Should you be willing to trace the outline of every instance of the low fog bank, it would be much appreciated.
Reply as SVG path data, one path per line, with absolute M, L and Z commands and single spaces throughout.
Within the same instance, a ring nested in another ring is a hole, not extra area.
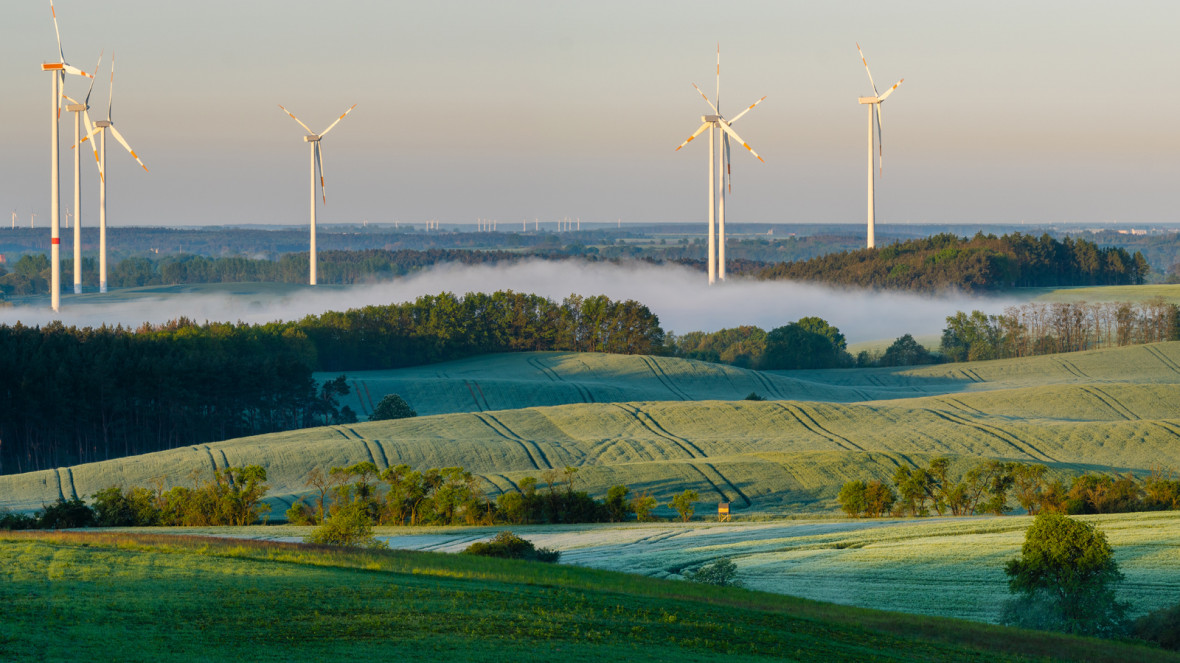
M 188 293 L 150 294 L 119 299 L 118 292 L 105 302 L 95 297 L 73 302 L 63 295 L 62 311 L 55 315 L 46 307 L 20 306 L 0 310 L 0 322 L 7 324 L 43 325 L 54 320 L 80 326 L 116 325 L 137 326 L 145 322 L 160 323 L 183 316 L 199 321 L 241 321 L 255 323 L 295 319 L 327 311 L 401 302 L 446 291 L 458 294 L 504 290 L 535 293 L 559 301 L 572 293 L 588 296 L 604 294 L 613 299 L 633 299 L 643 303 L 658 315 L 664 330 L 677 332 L 708 331 L 748 324 L 771 329 L 807 316 L 818 316 L 837 326 L 851 342 L 896 338 L 903 334 L 925 335 L 941 333 L 946 317 L 958 311 L 977 309 L 996 314 L 1016 300 L 972 297 L 966 295 L 933 297 L 910 294 L 836 290 L 822 286 L 781 281 L 746 281 L 735 279 L 709 287 L 704 274 L 679 266 L 591 264 L 572 262 L 533 261 L 506 266 L 443 265 L 396 281 L 351 287 L 323 286 L 317 288 L 292 286 L 278 295 Z

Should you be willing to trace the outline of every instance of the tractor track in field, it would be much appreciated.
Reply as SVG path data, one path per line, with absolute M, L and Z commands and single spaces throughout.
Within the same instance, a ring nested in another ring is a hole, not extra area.
M 225 453 L 224 449 L 220 449 L 218 450 L 222 460 L 223 468 L 229 469 L 230 464 Z
M 548 377 L 551 382 L 565 384 L 571 386 L 576 390 L 580 398 L 583 403 L 593 403 L 597 402 L 588 388 L 579 382 L 566 379 L 550 367 L 544 365 L 540 358 L 536 357 L 530 357 L 527 362 Z
M 69 480 L 69 484 L 73 499 L 79 499 L 79 497 L 73 475 L 72 468 L 67 467 L 65 469 L 67 476 Z
M 475 406 L 479 412 L 485 411 L 484 409 L 475 393 L 475 392 L 468 380 L 463 380 L 463 384 L 467 387 L 471 396 Z
M 1092 378 L 1079 369 L 1075 364 L 1063 358 L 1055 357 L 1056 363 L 1069 373 L 1076 377 L 1086 380 L 1091 380 Z
M 369 444 L 367 440 L 361 439 L 360 441 L 368 457 L 369 462 L 373 464 L 376 468 L 377 463 L 375 457 Z
M 490 485 L 497 490 L 498 494 L 505 494 L 506 492 L 497 481 L 493 480 L 492 476 L 493 477 L 498 476 L 504 479 L 503 475 L 485 474 L 480 475 L 476 475 L 482 478 Z
M 771 379 L 760 371 L 750 369 L 750 373 L 754 376 L 756 380 L 762 384 L 767 391 L 769 396 L 772 396 L 780 400 L 786 400 L 787 398 L 778 388 Z
M 930 409 L 924 409 L 936 417 L 953 424 L 971 428 L 990 437 L 1000 440 L 1028 457 L 1051 462 L 1058 462 L 1055 458 L 1031 446 L 1026 447 L 1014 436 L 994 426 L 971 421 L 959 415 L 948 412 Z
M 367 407 L 357 380 L 353 378 L 352 382 L 353 388 L 357 396 L 357 400 L 360 406 L 362 413 L 367 416 L 371 415 L 371 410 Z
M 518 435 L 494 416 L 484 413 L 474 413 L 474 416 L 503 438 L 517 443 L 525 452 L 535 469 L 543 469 L 541 463 L 548 469 L 552 470 L 553 466 L 539 445 L 534 441 L 526 440 Z
M 483 404 L 483 408 L 485 411 L 493 409 L 490 404 L 485 395 L 481 387 L 477 381 L 472 380 L 472 384 L 473 384 L 478 395 Z
M 1156 347 L 1149 345 L 1145 345 L 1144 348 L 1146 350 L 1156 358 L 1167 368 L 1176 373 L 1180 373 L 1180 364 L 1177 363 Z
M 648 367 L 657 380 L 675 396 L 681 400 L 685 401 L 689 401 L 693 400 L 687 393 L 679 389 L 653 358 L 643 355 L 638 356 Z
M 689 440 L 672 434 L 665 429 L 649 415 L 636 407 L 615 403 L 616 407 L 631 415 L 640 425 L 655 435 L 671 442 L 687 454 L 689 458 L 704 458 L 708 455 Z
M 63 480 L 61 474 L 62 468 L 54 468 L 54 476 L 56 477 L 57 481 L 59 496 L 59 501 L 65 502 L 65 497 L 63 484 Z
M 215 474 L 218 469 L 216 461 L 210 448 L 208 445 L 202 445 L 202 447 L 206 453 L 210 461 L 212 468 Z
M 375 440 L 366 440 L 367 445 L 372 445 L 380 454 L 382 463 L 384 464 L 384 468 L 390 467 L 390 464 L 382 443 L 378 440 L 374 439 Z
M 1095 386 L 1091 385 L 1080 388 L 1082 391 L 1090 394 L 1103 403 L 1117 414 L 1128 420 L 1136 420 L 1141 419 L 1135 413 L 1107 392 Z
M 368 402 L 370 412 L 375 411 L 376 407 L 373 400 L 371 393 L 368 387 L 367 382 L 362 380 L 361 384 L 364 389 L 365 395 Z
M 341 435 L 342 438 L 347 440 L 350 439 L 348 435 L 341 430 L 337 428 L 333 427 L 332 430 L 338 434 Z
M 949 397 L 942 397 L 941 401 L 949 405 L 953 408 L 972 415 L 983 415 L 984 412 L 976 408 L 970 406 L 955 398 Z
M 723 482 L 732 489 L 734 493 L 744 501 L 747 508 L 752 507 L 752 501 L 731 481 L 724 475 L 711 463 L 702 464 L 719 478 Z M 718 487 L 697 465 L 693 464 L 693 466 L 713 487 L 722 497 L 726 501 L 733 501 L 722 491 Z
M 1180 426 L 1168 422 L 1157 420 L 1155 420 L 1150 422 L 1173 436 L 1180 437 Z
M 864 451 L 864 448 L 843 437 L 832 432 L 821 425 L 808 412 L 798 405 L 790 405 L 779 404 L 780 408 L 810 432 L 833 443 L 846 450 Z

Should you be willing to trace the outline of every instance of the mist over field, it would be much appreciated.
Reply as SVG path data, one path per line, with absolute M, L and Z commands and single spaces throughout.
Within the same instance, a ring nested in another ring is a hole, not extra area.
M 263 284 L 250 294 L 179 293 L 162 295 L 128 296 L 115 292 L 105 301 L 94 296 L 78 301 L 64 294 L 61 313 L 55 314 L 45 306 L 23 306 L 0 310 L 0 322 L 7 324 L 43 325 L 56 319 L 77 326 L 115 325 L 136 326 L 144 322 L 161 323 L 184 315 L 198 321 L 239 321 L 256 323 L 294 319 L 327 311 L 400 302 L 447 291 L 457 294 L 503 290 L 536 293 L 559 301 L 572 293 L 586 296 L 604 294 L 613 299 L 635 299 L 657 313 L 665 331 L 710 331 L 746 324 L 772 329 L 806 316 L 818 316 L 837 326 L 851 342 L 894 338 L 904 334 L 938 334 L 945 325 L 945 317 L 957 311 L 977 309 L 996 314 L 1015 300 L 966 296 L 928 296 L 900 293 L 837 290 L 822 286 L 781 281 L 749 281 L 734 279 L 709 287 L 704 274 L 679 266 L 589 264 L 572 262 L 531 261 L 507 266 L 476 266 L 442 265 L 395 281 L 350 287 L 320 286 L 316 288 L 279 285 L 273 294 L 264 294 L 269 284 Z

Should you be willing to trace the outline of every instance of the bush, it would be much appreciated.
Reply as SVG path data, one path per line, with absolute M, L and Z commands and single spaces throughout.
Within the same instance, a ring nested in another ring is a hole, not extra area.
M 386 394 L 379 402 L 370 417 L 368 421 L 392 420 L 404 418 L 416 417 L 417 414 L 401 396 L 397 394 Z
M 756 392 L 751 392 L 742 400 L 751 401 L 764 401 L 767 400 Z
M 39 527 L 43 529 L 55 529 L 88 527 L 95 524 L 95 514 L 80 498 L 73 498 L 69 500 L 59 500 L 54 504 L 43 508 L 37 518 Z
M 305 542 L 315 544 L 357 548 L 385 549 L 389 545 L 374 538 L 370 516 L 362 502 L 356 501 L 342 506 L 320 524 L 305 538 Z
M 1005 603 L 1001 618 L 1002 623 L 1028 628 L 1059 631 L 1075 634 L 1111 637 L 1124 634 L 1129 628 L 1124 616 L 1129 605 L 1115 601 L 1114 585 L 1123 579 L 1105 536 L 1092 525 L 1058 514 L 1041 513 L 1027 531 L 1021 557 L 1007 562 L 1005 572 L 1009 577 L 1009 591 L 1020 596 Z
M 736 578 L 736 566 L 729 558 L 722 558 L 683 575 L 687 580 L 695 582 L 720 586 L 740 586 L 741 584 Z
M 36 517 L 27 514 L 13 513 L 5 509 L 0 509 L 0 530 L 25 530 L 37 528 L 38 523 Z
M 677 511 L 682 521 L 686 522 L 690 521 L 695 511 L 693 503 L 699 500 L 699 495 L 697 491 L 691 489 L 687 489 L 679 494 L 674 496 L 669 506 Z
M 1180 650 L 1180 604 L 1171 607 L 1158 610 L 1143 616 L 1134 622 L 1132 629 L 1132 633 L 1135 637 L 1155 643 L 1166 649 L 1175 650 Z
M 557 562 L 560 556 L 560 551 L 544 548 L 536 548 L 533 543 L 516 535 L 510 531 L 506 530 L 500 532 L 489 541 L 474 543 L 464 550 L 465 554 L 511 559 L 546 562 L 552 563 Z

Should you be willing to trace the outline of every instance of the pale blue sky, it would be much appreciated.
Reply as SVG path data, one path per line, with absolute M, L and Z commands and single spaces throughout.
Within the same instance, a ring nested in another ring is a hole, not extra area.
M 124 154 L 110 154 L 111 224 L 302 223 L 307 219 L 307 148 L 300 128 L 275 106 L 281 102 L 317 131 L 355 102 L 359 107 L 324 140 L 329 200 L 321 221 L 411 221 L 579 217 L 584 221 L 692 221 L 704 219 L 706 144 L 672 151 L 697 126 L 705 106 L 690 84 L 711 90 L 715 43 L 722 43 L 722 111 L 732 111 L 766 94 L 769 99 L 734 126 L 766 159 L 765 165 L 735 151 L 730 221 L 864 222 L 866 111 L 855 99 L 871 92 L 853 42 L 862 44 L 880 88 L 904 76 L 906 81 L 885 106 L 885 177 L 878 187 L 878 222 L 1118 222 L 1130 224 L 1177 221 L 1172 198 L 1180 171 L 1178 3 L 1172 2 L 670 2 L 535 2 L 241 1 L 59 0 L 57 6 L 67 60 L 90 72 L 101 47 L 108 52 L 91 104 L 103 115 L 110 50 L 118 55 L 115 120 L 152 171 L 146 175 Z M 0 121 L 0 212 L 37 210 L 39 227 L 48 221 L 48 76 L 38 66 L 57 57 L 47 0 L 6 0 L 0 14 Z M 94 167 L 85 160 L 86 224 L 97 221 Z M 72 203 L 69 149 L 63 158 L 63 207 Z M 69 94 L 85 94 L 85 83 L 70 79 Z M 72 141 L 72 125 L 62 122 L 63 145 Z

